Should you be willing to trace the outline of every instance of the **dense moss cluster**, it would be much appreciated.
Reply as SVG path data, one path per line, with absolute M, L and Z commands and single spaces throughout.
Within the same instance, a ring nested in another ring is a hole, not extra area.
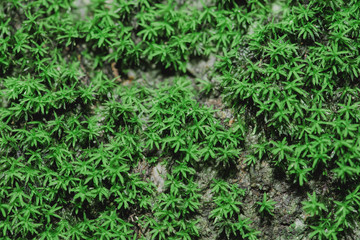
M 360 2 L 355 0 L 259 1 L 242 1 L 228 0 L 208 1 L 106 0 L 77 1 L 29 0 L 0 1 L 0 238 L 5 239 L 205 239 L 210 237 L 203 232 L 202 219 L 209 217 L 215 239 L 262 239 L 263 234 L 252 222 L 252 216 L 245 216 L 243 199 L 249 191 L 226 179 L 238 166 L 242 155 L 246 155 L 243 161 L 249 169 L 263 161 L 270 162 L 273 168 L 283 173 L 293 184 L 306 193 L 302 206 L 306 217 L 306 229 L 301 233 L 315 239 L 338 239 L 346 235 L 354 235 L 359 221 L 360 191 L 359 179 L 360 171 L 360 94 L 359 82 L 360 64 Z M 214 110 L 204 105 L 204 99 L 216 96 L 218 91 L 232 112 L 233 118 L 226 121 L 217 117 Z M 205 77 L 195 74 L 189 67 L 191 61 L 202 60 L 215 55 L 218 61 Z M 265 191 L 258 200 L 259 209 L 253 208 L 263 218 L 271 218 L 276 202 L 268 198 Z M 200 186 L 200 172 L 207 168 L 214 168 L 218 173 L 210 183 Z M 152 183 L 150 172 L 165 166 L 163 188 Z M 126 76 L 130 68 L 144 73 L 156 69 L 162 74 L 153 78 Z M 249 146 L 246 139 L 250 129 L 258 136 L 258 143 Z M 315 181 L 329 189 L 323 191 L 309 187 Z M 211 195 L 209 203 L 202 196 L 209 188 Z

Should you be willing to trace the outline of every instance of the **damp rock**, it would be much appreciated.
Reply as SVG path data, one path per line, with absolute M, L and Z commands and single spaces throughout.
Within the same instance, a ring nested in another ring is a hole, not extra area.
M 133 80 L 136 79 L 136 74 L 134 70 L 130 69 L 129 71 L 128 69 L 127 76 L 129 80 Z
M 300 232 L 304 231 L 305 227 L 306 227 L 304 221 L 300 219 L 296 219 L 293 225 L 294 229 L 296 232 Z
M 167 172 L 166 167 L 160 163 L 159 163 L 152 169 L 151 173 L 150 180 L 155 184 L 157 192 L 160 193 L 162 193 L 165 189 L 165 183 Z

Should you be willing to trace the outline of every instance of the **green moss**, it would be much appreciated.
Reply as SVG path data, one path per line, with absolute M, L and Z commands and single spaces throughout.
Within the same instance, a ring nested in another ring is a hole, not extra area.
M 134 0 L 94 1 L 13 0 L 0 3 L 0 164 L 0 236 L 6 239 L 201 239 L 205 236 L 202 231 L 203 217 L 209 216 L 213 237 L 224 239 L 257 239 L 266 235 L 254 229 L 261 226 L 255 216 L 244 216 L 245 190 L 227 180 L 234 175 L 244 152 L 246 164 L 251 167 L 265 160 L 303 192 L 303 211 L 309 215 L 305 222 L 307 236 L 319 239 L 338 239 L 356 232 L 360 202 L 358 195 L 360 167 L 359 94 L 359 64 L 360 6 L 358 1 L 256 1 L 210 0 L 192 4 L 181 1 Z M 225 120 L 216 117 L 216 111 L 206 106 L 203 100 L 214 96 L 218 90 L 235 118 Z M 200 172 L 209 168 L 217 169 L 209 205 L 203 207 L 202 195 L 210 183 L 199 185 Z M 217 62 L 204 79 L 189 67 L 192 61 L 217 56 Z M 158 191 L 148 175 L 160 161 L 166 167 L 163 190 Z M 125 75 L 130 68 L 142 73 L 155 69 L 161 71 L 161 77 L 147 78 L 140 73 L 135 78 Z M 259 212 L 273 213 L 273 202 L 267 201 L 265 193 Z M 322 189 L 316 189 L 310 184 L 315 181 Z M 250 130 L 257 140 L 249 141 Z

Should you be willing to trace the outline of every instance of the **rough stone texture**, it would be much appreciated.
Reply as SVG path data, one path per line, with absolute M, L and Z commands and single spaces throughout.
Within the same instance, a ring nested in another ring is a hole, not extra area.
M 80 13 L 80 17 L 83 19 L 85 19 L 86 15 L 86 11 L 87 7 L 91 2 L 90 0 L 75 0 L 73 3 L 76 8 L 79 12 Z
M 150 181 L 154 183 L 157 188 L 157 192 L 160 193 L 161 193 L 166 189 L 164 188 L 167 172 L 166 168 L 160 161 L 156 166 L 152 168 L 151 174 L 150 177 Z

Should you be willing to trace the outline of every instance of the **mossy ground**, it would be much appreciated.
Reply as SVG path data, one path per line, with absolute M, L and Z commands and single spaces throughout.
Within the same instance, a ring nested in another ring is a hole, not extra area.
M 0 97 L 0 237 L 4 239 L 280 239 L 359 239 L 360 173 L 360 100 L 359 96 L 360 5 L 359 1 L 319 1 L 238 1 L 226 0 L 210 1 L 90 0 L 62 1 L 40 0 L 26 1 L 13 0 L 0 2 Z

